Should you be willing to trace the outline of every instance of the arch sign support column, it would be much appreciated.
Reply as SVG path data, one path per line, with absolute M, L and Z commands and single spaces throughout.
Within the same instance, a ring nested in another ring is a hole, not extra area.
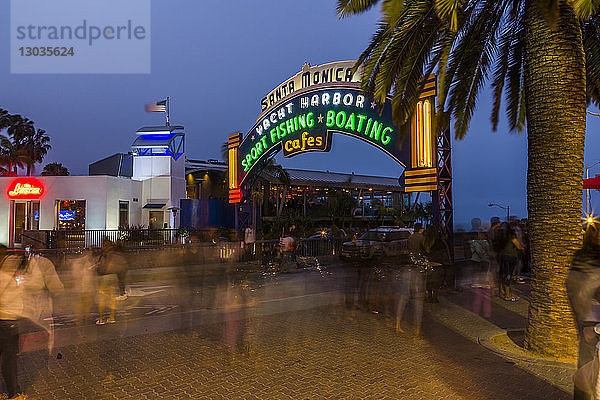
M 393 125 L 391 101 L 387 100 L 381 109 L 373 99 L 362 91 L 360 85 L 360 70 L 353 74 L 354 61 L 343 61 L 316 66 L 304 65 L 301 71 L 278 86 L 261 100 L 261 112 L 255 124 L 245 136 L 237 133 L 228 137 L 229 167 L 229 190 L 231 203 L 240 203 L 246 197 L 253 181 L 270 158 L 281 150 L 284 157 L 291 157 L 310 152 L 329 152 L 336 133 L 351 136 L 377 148 L 406 168 L 399 179 L 406 192 L 438 192 L 438 144 L 432 126 L 436 92 L 436 79 L 434 75 L 424 77 L 420 97 L 412 121 L 405 128 Z M 438 197 L 437 193 L 432 193 L 433 200 Z M 448 221 L 439 220 L 439 224 L 443 225 Z M 438 209 L 435 215 L 441 215 Z

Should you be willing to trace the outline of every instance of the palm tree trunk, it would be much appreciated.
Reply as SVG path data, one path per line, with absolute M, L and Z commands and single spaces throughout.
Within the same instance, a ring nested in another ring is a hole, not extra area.
M 579 24 L 568 2 L 560 2 L 560 18 L 553 30 L 530 0 L 526 4 L 525 92 L 528 141 L 528 168 L 527 181 L 528 227 L 531 250 L 532 273 L 531 300 L 525 343 L 528 348 L 535 352 L 570 359 L 576 358 L 577 338 L 571 308 L 566 295 L 565 281 L 572 254 L 581 245 L 582 180 L 585 132 L 586 95 L 584 54 Z

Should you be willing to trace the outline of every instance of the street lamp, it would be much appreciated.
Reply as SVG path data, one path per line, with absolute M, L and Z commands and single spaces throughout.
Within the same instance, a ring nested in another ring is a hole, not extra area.
M 503 206 L 495 203 L 491 203 L 487 205 L 490 207 L 491 207 L 495 206 L 507 211 L 507 223 L 510 223 L 510 208 L 507 204 L 507 206 Z

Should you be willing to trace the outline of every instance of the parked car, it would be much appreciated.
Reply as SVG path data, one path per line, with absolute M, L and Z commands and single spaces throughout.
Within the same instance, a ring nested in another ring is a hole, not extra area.
M 340 258 L 347 261 L 357 261 L 373 259 L 380 259 L 392 257 L 399 257 L 400 259 L 404 256 L 408 257 L 408 239 L 413 232 L 412 228 L 386 227 L 371 229 L 363 234 L 356 240 L 345 242 L 343 243 Z

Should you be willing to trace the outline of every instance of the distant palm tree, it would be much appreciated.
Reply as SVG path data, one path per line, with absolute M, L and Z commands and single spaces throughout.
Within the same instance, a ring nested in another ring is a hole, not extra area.
M 49 135 L 45 135 L 46 131 L 42 129 L 37 129 L 33 135 L 27 136 L 23 139 L 22 146 L 27 152 L 33 163 L 27 165 L 27 176 L 30 176 L 32 170 L 36 163 L 41 163 L 48 152 L 51 148 Z
M 287 196 L 288 187 L 290 186 L 290 177 L 288 172 L 280 165 L 276 163 L 273 157 L 271 157 L 266 162 L 256 166 L 257 171 L 253 173 L 254 177 L 261 177 L 265 179 L 269 177 L 273 178 L 284 186 L 283 194 L 278 194 L 276 201 L 276 208 L 277 216 L 280 216 Z M 221 156 L 223 161 L 228 162 L 229 153 L 228 144 L 224 143 L 221 147 Z M 251 179 L 251 182 L 253 190 L 258 190 L 254 179 Z M 264 199 L 260 196 L 260 203 L 261 205 Z
M 17 147 L 9 138 L 3 135 L 0 135 L 0 165 L 3 165 L 7 167 L 4 173 L 6 175 L 16 176 L 19 168 L 23 168 L 32 162 L 25 149 Z
M 289 187 L 291 184 L 291 179 L 289 173 L 280 165 L 275 162 L 274 158 L 270 158 L 267 162 L 262 165 L 257 175 L 264 179 L 268 179 L 268 177 L 274 178 L 276 184 L 278 183 L 283 185 L 283 191 L 276 194 L 276 216 L 281 216 L 286 200 Z
M 69 171 L 68 171 L 67 167 L 63 166 L 62 163 L 50 163 L 45 165 L 41 174 L 43 176 L 66 176 L 70 175 Z
M 7 129 L 7 133 L 12 140 L 14 145 L 18 148 L 25 149 L 28 155 L 30 160 L 26 165 L 27 175 L 30 176 L 35 163 L 41 163 L 44 157 L 51 148 L 49 136 L 45 135 L 46 131 L 42 129 L 36 129 L 33 121 L 20 115 L 11 115 L 6 110 L 0 109 L 0 130 Z
M 12 123 L 12 116 L 5 110 L 0 108 L 0 131 L 9 127 Z
M 17 117 L 8 131 L 17 147 L 25 149 L 31 160 L 31 162 L 26 165 L 27 170 L 26 172 L 27 176 L 30 176 L 35 163 L 40 163 L 51 148 L 49 136 L 45 135 L 46 131 L 42 129 L 36 129 L 32 120 L 18 116 Z
M 450 128 L 450 117 L 454 118 L 454 132 L 457 139 L 465 136 L 480 94 L 488 78 L 492 78 L 493 104 L 491 119 L 493 128 L 497 128 L 501 99 L 505 95 L 509 128 L 520 131 L 527 125 L 528 143 L 527 198 L 532 269 L 531 297 L 525 344 L 530 350 L 562 358 L 576 355 L 576 332 L 564 284 L 571 255 L 581 244 L 582 182 L 587 103 L 600 104 L 600 14 L 596 0 L 338 0 L 338 12 L 341 17 L 361 13 L 378 4 L 382 4 L 382 18 L 371 42 L 359 58 L 356 66 L 363 65 L 362 86 L 382 105 L 390 94 L 394 119 L 398 125 L 404 125 L 413 115 L 422 85 L 422 77 L 436 71 L 439 81 L 437 118 L 433 121 L 438 131 Z

